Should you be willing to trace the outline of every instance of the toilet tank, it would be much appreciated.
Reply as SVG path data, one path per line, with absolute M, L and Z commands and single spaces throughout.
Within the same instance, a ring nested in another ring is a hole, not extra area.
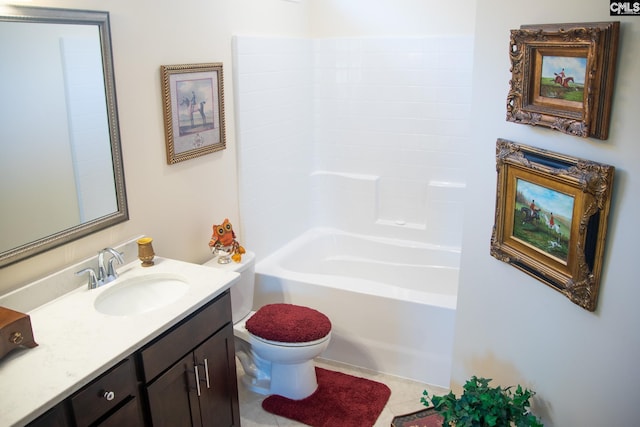
M 215 268 L 223 269 L 240 273 L 240 277 L 238 281 L 232 285 L 230 289 L 232 309 L 232 319 L 235 324 L 251 312 L 253 305 L 253 301 L 255 278 L 255 253 L 248 251 L 242 255 L 241 263 L 232 262 L 225 264 L 218 263 L 218 258 L 216 257 L 204 263 L 203 265 Z

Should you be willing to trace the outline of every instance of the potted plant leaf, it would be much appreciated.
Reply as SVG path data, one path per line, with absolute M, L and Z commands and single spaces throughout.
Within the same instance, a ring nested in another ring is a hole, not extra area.
M 428 392 L 424 390 L 421 402 L 428 407 L 433 405 L 434 409 L 444 418 L 443 426 L 460 427 L 542 427 L 540 420 L 529 411 L 530 399 L 536 393 L 519 385 L 513 391 L 513 387 L 489 387 L 490 379 L 480 378 L 473 376 L 463 386 L 463 394 L 458 398 L 451 392 L 442 396 L 429 396 Z

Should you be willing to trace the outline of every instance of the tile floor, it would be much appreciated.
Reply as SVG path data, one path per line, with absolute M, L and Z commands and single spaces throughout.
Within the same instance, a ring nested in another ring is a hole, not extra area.
M 369 370 L 322 359 L 316 359 L 316 365 L 323 368 L 346 373 L 384 383 L 391 389 L 390 399 L 373 427 L 389 427 L 395 416 L 412 412 L 425 408 L 420 402 L 423 390 L 427 389 L 430 393 L 443 394 L 449 392 L 446 389 L 430 386 L 417 382 L 398 377 L 379 373 Z M 288 427 L 304 426 L 306 425 L 283 417 L 276 416 L 263 410 L 260 402 L 266 397 L 249 390 L 239 380 L 239 394 L 241 423 L 242 427 L 268 426 L 279 427 Z M 243 374 L 241 366 L 238 362 L 238 377 Z

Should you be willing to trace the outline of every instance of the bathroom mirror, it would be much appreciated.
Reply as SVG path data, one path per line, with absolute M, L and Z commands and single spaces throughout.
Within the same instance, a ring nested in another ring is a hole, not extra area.
M 3 207 L 0 216 L 0 267 L 10 264 L 87 235 L 128 219 L 118 120 L 108 12 L 0 5 L 0 91 L 4 99 L 0 106 L 0 199 Z

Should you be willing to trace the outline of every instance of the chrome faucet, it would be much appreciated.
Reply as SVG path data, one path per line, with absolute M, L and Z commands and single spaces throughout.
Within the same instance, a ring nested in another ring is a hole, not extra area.
M 117 278 L 118 276 L 113 264 L 114 258 L 119 264 L 123 264 L 124 262 L 123 254 L 119 252 L 112 248 L 105 248 L 98 252 L 98 271 L 97 278 L 98 282 L 102 281 L 104 284 L 109 282 Z M 113 257 L 109 260 L 107 268 L 105 270 L 104 255 L 107 252 L 111 254 Z
M 78 276 L 82 274 L 87 273 L 89 274 L 88 279 L 88 289 L 94 289 L 98 287 L 96 275 L 93 269 L 89 268 L 86 268 L 74 273 Z
M 88 272 L 88 289 L 94 289 L 99 287 L 116 279 L 118 276 L 114 266 L 114 261 L 117 261 L 119 265 L 124 263 L 123 253 L 121 253 L 112 248 L 105 248 L 98 252 L 98 270 L 97 274 L 92 268 L 86 268 L 76 272 L 77 276 Z M 109 253 L 113 256 L 109 260 L 105 268 L 105 253 Z

